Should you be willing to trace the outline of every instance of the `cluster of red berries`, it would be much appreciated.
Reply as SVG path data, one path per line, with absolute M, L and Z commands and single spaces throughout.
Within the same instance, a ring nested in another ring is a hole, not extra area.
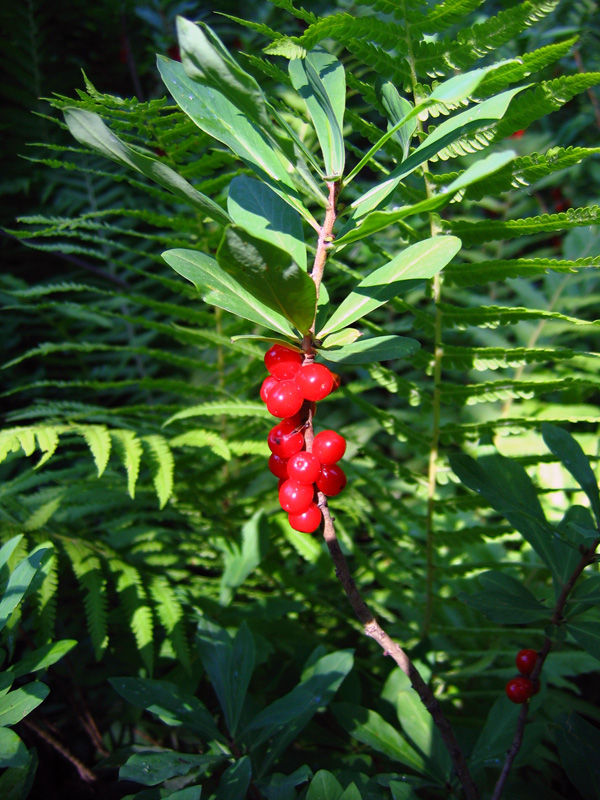
M 534 681 L 529 677 L 535 668 L 538 658 L 538 654 L 535 650 L 529 649 L 520 650 L 516 657 L 516 665 L 520 675 L 509 680 L 505 688 L 506 694 L 511 701 L 518 704 L 524 703 L 539 691 L 539 681 Z
M 339 377 L 323 365 L 312 362 L 304 364 L 304 358 L 301 352 L 276 344 L 269 349 L 265 356 L 265 364 L 270 374 L 263 382 L 260 395 L 270 413 L 282 420 L 268 434 L 268 443 L 271 453 L 268 464 L 270 470 L 279 480 L 279 502 L 287 513 L 291 528 L 310 534 L 320 526 L 322 515 L 316 500 L 317 491 L 329 497 L 339 494 L 346 485 L 346 476 L 337 463 L 345 454 L 346 440 L 332 429 L 319 432 L 313 439 L 311 452 L 307 452 L 304 431 L 311 406 L 314 414 L 314 403 L 323 399 L 339 386 Z

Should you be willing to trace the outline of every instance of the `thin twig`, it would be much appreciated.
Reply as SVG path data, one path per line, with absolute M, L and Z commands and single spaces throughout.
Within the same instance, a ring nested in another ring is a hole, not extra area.
M 87 783 L 91 783 L 97 780 L 97 776 L 74 755 L 70 750 L 47 731 L 29 717 L 21 721 L 22 725 L 28 728 L 41 738 L 75 767 L 81 779 Z

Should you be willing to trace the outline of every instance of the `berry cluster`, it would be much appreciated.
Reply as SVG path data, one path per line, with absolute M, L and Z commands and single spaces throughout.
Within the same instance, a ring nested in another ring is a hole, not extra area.
M 265 355 L 265 364 L 270 374 L 262 383 L 260 395 L 270 413 L 282 420 L 269 432 L 268 443 L 271 453 L 268 464 L 270 470 L 279 480 L 279 502 L 287 513 L 291 528 L 310 534 L 320 526 L 322 514 L 315 500 L 317 491 L 329 497 L 339 494 L 346 485 L 346 476 L 337 463 L 343 456 L 346 448 L 345 439 L 331 429 L 318 433 L 313 439 L 311 452 L 307 452 L 304 433 L 310 409 L 314 412 L 314 403 L 323 399 L 339 386 L 339 377 L 322 364 L 305 363 L 301 352 L 276 344 Z
M 535 668 L 538 658 L 538 654 L 535 650 L 529 649 L 520 650 L 516 657 L 516 665 L 520 675 L 511 679 L 506 685 L 505 690 L 508 697 L 514 703 L 521 704 L 527 701 L 539 691 L 539 681 L 534 681 L 529 677 Z

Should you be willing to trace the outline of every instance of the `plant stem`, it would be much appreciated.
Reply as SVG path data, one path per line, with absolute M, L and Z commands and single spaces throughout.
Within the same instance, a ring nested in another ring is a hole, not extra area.
M 589 548 L 583 550 L 581 558 L 570 577 L 563 586 L 557 601 L 550 621 L 553 626 L 560 626 L 563 622 L 563 614 L 567 599 L 577 580 L 585 568 L 593 562 L 597 548 L 600 543 L 600 539 L 596 539 Z M 506 759 L 490 800 L 500 800 L 508 776 L 522 743 L 529 707 L 529 701 L 523 705 L 519 716 L 513 740 L 507 754 Z M 544 662 L 552 647 L 553 641 L 550 637 L 546 637 L 537 659 L 535 667 L 530 677 L 534 681 L 538 680 L 542 670 Z

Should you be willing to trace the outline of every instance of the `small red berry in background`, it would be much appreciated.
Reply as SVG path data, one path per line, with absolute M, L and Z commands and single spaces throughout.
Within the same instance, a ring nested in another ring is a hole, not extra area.
M 287 479 L 289 476 L 287 470 L 288 459 L 282 457 L 272 453 L 269 459 L 268 464 L 269 469 L 274 476 L 281 479 Z
M 270 375 L 263 382 L 261 386 L 260 393 L 260 397 L 266 405 L 268 395 L 271 390 L 279 383 L 278 379 Z
M 516 655 L 516 665 L 519 672 L 525 676 L 529 676 L 534 670 L 538 657 L 538 653 L 532 649 L 523 649 Z
M 279 380 L 292 380 L 302 364 L 303 358 L 302 354 L 289 348 L 276 344 L 271 347 L 265 355 L 264 359 L 265 365 L 270 374 Z
M 301 450 L 304 445 L 304 436 L 301 430 L 301 424 L 298 417 L 294 417 L 289 419 L 285 419 L 273 428 L 271 430 L 268 436 L 267 442 L 271 452 L 283 458 L 288 458 Z
M 331 465 L 322 465 L 319 475 L 316 480 L 317 489 L 327 496 L 331 497 L 337 495 L 345 488 L 347 481 L 344 471 L 336 464 Z
M 275 417 L 285 418 L 293 416 L 301 409 L 304 399 L 296 383 L 292 380 L 280 380 L 269 392 L 267 397 L 266 404 L 268 411 Z
M 331 393 L 333 385 L 333 376 L 330 370 L 322 364 L 317 364 L 313 363 L 302 366 L 296 373 L 294 379 L 302 394 L 305 399 L 314 402 L 322 400 Z
M 309 506 L 302 514 L 289 514 L 288 519 L 291 527 L 298 531 L 306 533 L 312 533 L 320 526 L 322 516 L 321 512 L 317 505 L 313 502 Z
M 533 683 L 528 677 L 520 676 L 509 680 L 505 688 L 507 697 L 513 702 L 519 704 L 525 703 L 534 693 L 534 687 Z
M 306 511 L 313 501 L 314 493 L 313 485 L 302 484 L 288 478 L 281 486 L 279 490 L 279 500 L 283 509 L 289 513 L 294 514 L 301 514 Z
M 299 483 L 312 484 L 317 480 L 322 466 L 314 454 L 303 451 L 291 457 L 287 465 L 287 472 L 289 477 Z
M 318 459 L 322 465 L 333 465 L 343 457 L 346 449 L 346 441 L 342 436 L 331 430 L 325 430 L 315 436 L 312 448 L 312 452 Z

